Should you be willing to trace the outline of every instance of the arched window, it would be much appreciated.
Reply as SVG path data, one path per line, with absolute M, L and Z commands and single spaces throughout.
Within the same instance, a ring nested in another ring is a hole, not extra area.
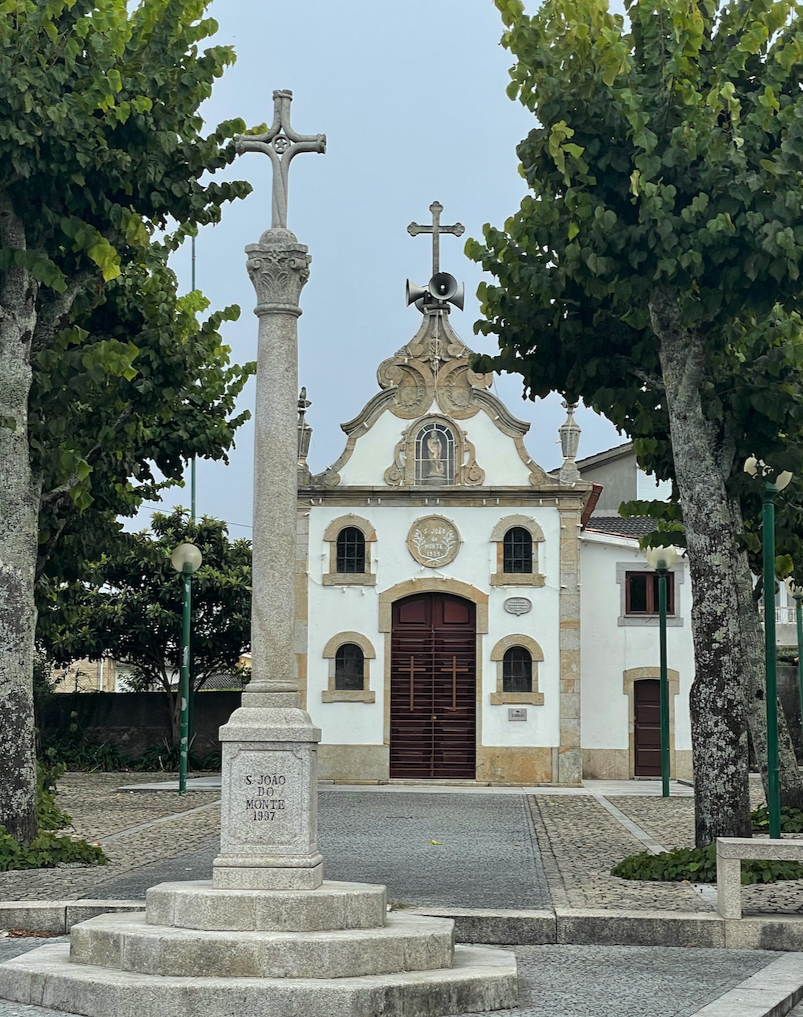
M 528 693 L 532 692 L 532 658 L 530 652 L 522 646 L 512 646 L 504 653 L 503 662 L 503 693 L 515 692 Z
M 337 648 L 335 659 L 335 691 L 362 691 L 364 687 L 364 653 L 360 647 L 352 643 L 346 643 Z
M 338 535 L 336 545 L 336 572 L 344 574 L 353 573 L 364 573 L 366 561 L 365 538 L 361 530 L 356 527 L 350 526 L 341 530 Z
M 455 440 L 454 435 L 449 427 L 437 421 L 430 421 L 422 426 L 415 439 L 415 484 L 440 485 L 451 485 L 455 483 Z
M 517 526 L 510 529 L 505 533 L 503 543 L 503 573 L 508 574 L 531 574 L 533 570 L 533 543 L 532 536 L 528 530 L 523 527 Z

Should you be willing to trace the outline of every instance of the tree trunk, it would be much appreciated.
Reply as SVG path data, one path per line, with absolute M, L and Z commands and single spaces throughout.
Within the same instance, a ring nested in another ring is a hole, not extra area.
M 24 267 L 13 265 L 0 275 L 0 733 L 0 822 L 19 843 L 28 844 L 36 834 L 36 771 L 33 705 L 33 665 L 35 622 L 34 584 L 38 538 L 39 485 L 31 472 L 28 437 L 28 402 L 32 379 L 30 352 L 35 322 L 36 283 Z M 7 196 L 0 191 L 0 246 L 25 251 L 25 232 Z
M 659 355 L 666 392 L 672 450 L 686 534 L 693 599 L 692 624 L 695 658 L 695 676 L 690 695 L 693 762 L 695 781 L 695 834 L 697 846 L 702 848 L 722 836 L 750 837 L 751 833 L 748 785 L 748 755 L 742 672 L 739 609 L 733 578 L 739 559 L 721 467 L 716 455 L 716 431 L 701 409 L 700 387 L 705 359 L 705 345 L 700 336 L 681 327 L 676 295 L 669 288 L 659 287 L 651 294 L 650 309 L 653 328 L 659 341 Z
M 766 685 L 764 639 L 757 603 L 754 598 L 752 578 L 746 552 L 739 554 L 739 564 L 734 577 L 738 600 L 742 644 L 746 709 L 747 719 L 766 799 L 767 795 L 767 724 L 765 690 Z M 803 809 L 803 781 L 797 762 L 784 710 L 779 698 L 778 703 L 780 781 L 781 805 L 792 808 Z M 744 527 L 739 503 L 731 499 L 731 513 L 736 534 Z

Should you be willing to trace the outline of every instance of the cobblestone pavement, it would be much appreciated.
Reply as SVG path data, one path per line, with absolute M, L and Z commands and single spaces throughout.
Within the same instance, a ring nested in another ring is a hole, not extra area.
M 711 895 L 705 901 L 692 885 L 621 880 L 610 875 L 611 868 L 625 856 L 645 849 L 637 835 L 603 807 L 608 802 L 647 836 L 667 848 L 693 845 L 693 798 L 676 796 L 664 800 L 654 794 L 639 795 L 551 794 L 496 793 L 476 788 L 461 794 L 457 788 L 430 795 L 416 787 L 393 792 L 321 788 L 319 830 L 328 878 L 385 882 L 394 901 L 434 906 L 532 908 L 555 906 L 711 912 Z M 169 879 L 209 878 L 219 832 L 219 793 L 194 791 L 181 799 L 173 790 L 118 792 L 117 787 L 132 780 L 131 775 L 68 773 L 59 782 L 58 804 L 73 817 L 75 831 L 91 840 L 103 840 L 110 864 L 102 868 L 82 866 L 0 873 L 0 899 L 13 900 L 88 897 L 142 899 L 146 886 Z M 744 913 L 803 913 L 803 880 L 743 888 Z M 750 780 L 753 806 L 763 801 L 760 781 Z M 137 783 L 163 782 L 165 774 L 136 774 Z
M 520 1004 L 515 1010 L 496 1011 L 497 1017 L 669 1017 L 691 1017 L 700 1009 L 755 973 L 777 957 L 774 953 L 699 949 L 665 948 L 547 946 L 516 948 L 519 974 Z M 0 1001 L 0 1017 L 52 1017 L 59 1011 Z M 42 940 L 0 940 L 0 962 L 40 945 Z
M 219 833 L 219 795 L 207 792 L 192 792 L 181 798 L 177 793 L 157 790 L 150 792 L 117 792 L 124 775 L 117 773 L 89 773 L 67 772 L 58 781 L 57 805 L 72 817 L 74 831 L 89 841 L 102 841 L 106 838 L 116 838 L 103 845 L 110 863 L 104 867 L 76 865 L 48 869 L 16 870 L 0 873 L 0 900 L 58 899 L 99 896 L 102 887 L 134 869 L 168 858 L 179 856 L 213 840 Z M 165 774 L 136 774 L 139 783 L 156 783 L 165 779 Z M 167 816 L 176 816 L 170 823 L 152 823 Z M 118 838 L 118 833 L 146 827 Z

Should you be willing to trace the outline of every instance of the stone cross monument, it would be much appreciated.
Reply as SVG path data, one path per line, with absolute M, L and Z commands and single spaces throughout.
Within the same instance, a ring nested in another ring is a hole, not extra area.
M 255 244 L 247 246 L 247 269 L 257 295 L 256 315 L 259 319 L 258 362 L 256 390 L 253 529 L 252 676 L 239 708 L 221 730 L 223 747 L 223 802 L 221 850 L 214 867 L 214 887 L 249 889 L 313 889 L 322 882 L 322 858 L 317 849 L 317 744 L 321 734 L 303 709 L 295 672 L 294 629 L 298 439 L 297 324 L 300 293 L 309 276 L 310 254 L 287 227 L 288 165 L 298 152 L 325 152 L 325 135 L 299 136 L 290 126 L 291 91 L 274 91 L 274 122 L 268 133 L 237 138 L 238 151 L 267 153 L 273 166 L 272 225 Z
M 145 913 L 103 914 L 72 926 L 70 944 L 53 943 L 0 964 L 0 997 L 91 1017 L 169 1017 L 198 1013 L 208 1017 L 279 1017 L 335 1014 L 433 1017 L 513 1007 L 517 1004 L 516 956 L 498 950 L 454 945 L 454 920 L 388 911 L 385 886 L 322 880 L 322 858 L 317 847 L 317 745 L 321 734 L 302 707 L 293 654 L 294 586 L 298 464 L 307 434 L 302 416 L 310 404 L 297 388 L 297 324 L 299 295 L 309 273 L 310 254 L 286 228 L 287 165 L 298 151 L 325 151 L 325 138 L 296 135 L 289 126 L 290 92 L 274 92 L 276 116 L 269 133 L 239 139 L 240 151 L 266 151 L 274 166 L 273 225 L 248 252 L 248 271 L 256 289 L 259 341 L 256 406 L 252 630 L 252 680 L 238 709 L 223 728 L 221 851 L 214 863 L 213 881 L 166 882 L 147 889 Z

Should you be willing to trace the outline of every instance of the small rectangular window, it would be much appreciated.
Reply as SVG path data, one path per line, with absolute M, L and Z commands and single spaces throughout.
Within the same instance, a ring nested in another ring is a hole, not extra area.
M 626 615 L 658 616 L 659 612 L 659 575 L 654 572 L 627 572 L 626 577 Z M 672 616 L 675 612 L 674 603 L 674 575 L 670 571 L 667 575 L 667 614 Z

